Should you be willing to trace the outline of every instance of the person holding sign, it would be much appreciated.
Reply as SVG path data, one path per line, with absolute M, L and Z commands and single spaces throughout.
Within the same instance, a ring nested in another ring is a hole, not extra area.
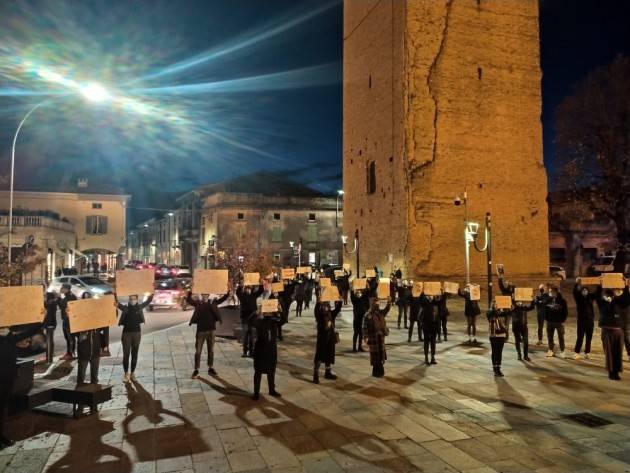
M 335 301 L 335 307 L 331 309 L 330 302 L 317 301 L 314 312 L 317 325 L 317 331 L 316 350 L 314 360 L 313 383 L 319 384 L 319 368 L 323 362 L 325 366 L 325 378 L 333 380 L 338 378 L 332 371 L 331 367 L 335 362 L 335 348 L 338 335 L 335 329 L 335 321 L 342 307 L 342 301 Z
M 403 281 L 397 280 L 396 288 L 396 292 L 397 298 L 396 303 L 399 309 L 398 314 L 397 325 L 399 330 L 401 327 L 401 320 L 405 321 L 404 322 L 404 329 L 408 329 L 408 319 L 410 303 L 411 293 L 411 289 L 407 280 Z
M 70 284 L 66 283 L 62 285 L 60 291 L 61 295 L 58 301 L 58 305 L 61 311 L 62 327 L 67 349 L 65 354 L 59 359 L 66 361 L 71 360 L 75 357 L 76 343 L 76 338 L 70 331 L 69 317 L 67 312 L 68 302 L 77 300 L 76 296 L 72 293 Z
M 296 317 L 301 317 L 304 304 L 305 296 L 305 284 L 304 280 L 303 275 L 299 275 L 296 282 L 294 291 L 294 295 L 293 297 L 296 302 Z
M 471 296 L 471 284 L 467 284 L 463 289 L 459 288 L 457 294 L 465 300 L 465 314 L 467 325 L 468 343 L 472 343 L 477 344 L 476 335 L 476 322 L 477 316 L 481 314 L 481 311 L 479 307 L 478 300 L 473 299 Z
M 268 383 L 269 395 L 276 397 L 282 396 L 275 390 L 275 374 L 277 363 L 277 346 L 278 332 L 281 322 L 281 313 L 277 310 L 274 312 L 263 312 L 263 307 L 253 314 L 253 325 L 256 330 L 257 335 L 253 353 L 254 363 L 254 392 L 253 399 L 258 401 L 259 397 L 262 374 L 266 374 Z
M 585 339 L 584 352 L 584 357 L 588 360 L 591 349 L 591 344 L 594 328 L 594 306 L 595 294 L 591 293 L 587 287 L 581 285 L 579 277 L 573 289 L 573 296 L 576 304 L 577 316 L 577 337 L 574 352 L 575 352 L 574 359 L 579 361 L 582 344 Z
M 43 324 L 46 334 L 47 343 L 46 352 L 46 363 L 53 363 L 54 349 L 54 334 L 57 324 L 56 314 L 58 307 L 58 302 L 56 292 L 47 292 L 46 294 L 45 307 L 46 313 Z
M 390 309 L 391 301 L 388 297 L 386 306 L 380 310 L 379 302 L 376 297 L 372 297 L 370 301 L 370 308 L 365 317 L 363 330 L 365 334 L 370 352 L 370 363 L 372 367 L 372 377 L 382 378 L 384 375 L 384 363 L 387 359 L 385 344 L 385 338 L 389 333 L 385 318 Z
M 187 303 L 195 308 L 188 326 L 196 323 L 194 366 L 194 370 L 191 378 L 195 379 L 199 377 L 200 362 L 204 344 L 207 344 L 208 362 L 208 374 L 213 376 L 217 374 L 213 366 L 216 323 L 218 322 L 222 324 L 222 320 L 218 305 L 227 300 L 230 294 L 229 291 L 218 299 L 210 300 L 209 294 L 201 294 L 201 300 L 196 300 L 192 298 L 192 293 L 190 290 L 187 297 Z
M 261 296 L 264 291 L 263 285 L 261 284 L 256 288 L 249 286 L 240 285 L 237 287 L 236 294 L 240 304 L 240 318 L 243 329 L 243 352 L 242 357 L 252 356 L 254 348 L 254 341 L 252 321 L 253 323 L 252 315 L 257 311 L 257 299 Z
M 545 326 L 545 310 L 547 295 L 547 289 L 546 285 L 542 284 L 539 286 L 539 290 L 534 299 L 535 304 L 537 312 L 537 330 L 538 338 L 537 345 L 539 346 L 543 344 L 542 337 L 543 339 L 543 333 Z
M 422 328 L 424 336 L 424 344 L 425 366 L 438 364 L 435 358 L 437 336 L 440 324 L 440 318 L 438 308 L 441 303 L 438 295 L 428 295 L 422 294 L 420 300 L 420 304 L 422 308 Z M 429 362 L 429 349 L 431 353 L 431 358 Z
M 489 336 L 491 347 L 491 358 L 495 377 L 502 377 L 504 376 L 501 370 L 502 360 L 502 354 L 505 343 L 508 338 L 508 318 L 512 309 L 504 308 L 497 308 L 496 298 L 491 307 L 487 312 L 487 316 L 489 323 Z
M 418 341 L 423 341 L 423 338 L 421 329 L 423 317 L 423 312 L 421 302 L 422 293 L 414 295 L 413 289 L 409 299 L 410 305 L 410 317 L 408 335 L 408 343 L 411 343 L 414 329 L 414 324 L 417 324 L 417 333 Z
M 353 290 L 350 296 L 353 309 L 353 337 L 352 352 L 363 352 L 363 325 L 364 317 L 369 308 L 369 300 L 367 292 L 365 288 Z
M 630 293 L 627 286 L 622 290 L 604 289 L 598 286 L 597 301 L 600 313 L 600 318 L 599 325 L 601 328 L 601 335 L 606 361 L 606 368 L 609 373 L 609 379 L 614 380 L 621 380 L 619 373 L 623 371 L 623 355 L 624 335 L 623 328 L 624 322 L 623 317 L 630 307 Z
M 554 357 L 554 332 L 558 332 L 558 336 L 560 351 L 560 357 L 565 359 L 565 339 L 564 341 L 565 329 L 564 324 L 568 316 L 567 302 L 566 301 L 555 286 L 550 286 L 545 306 L 545 319 L 547 323 L 547 328 L 548 348 L 547 357 Z
M 121 344 L 123 348 L 123 367 L 124 373 L 123 382 L 128 383 L 135 380 L 135 372 L 141 338 L 141 326 L 145 321 L 143 309 L 149 305 L 153 298 L 153 294 L 150 294 L 144 302 L 139 304 L 137 295 L 129 295 L 127 306 L 117 302 L 117 307 L 121 312 L 118 325 L 123 327 Z M 131 374 L 129 374 L 130 362 L 131 357 Z
M 515 345 L 517 353 L 517 359 L 520 360 L 531 361 L 528 355 L 529 350 L 528 339 L 528 327 L 527 312 L 532 311 L 535 307 L 535 303 L 533 300 L 528 304 L 523 301 L 516 301 L 514 307 L 512 314 L 512 330 L 515 337 Z M 523 354 L 521 354 L 521 341 L 523 345 Z

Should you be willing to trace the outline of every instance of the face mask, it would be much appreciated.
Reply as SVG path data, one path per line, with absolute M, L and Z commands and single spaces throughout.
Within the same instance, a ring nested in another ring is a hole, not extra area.
M 138 302 L 136 298 L 132 298 L 130 299 L 129 300 L 129 305 L 133 306 L 137 305 Z
M 582 296 L 585 297 L 587 297 L 589 293 L 588 290 L 583 290 L 582 292 Z
M 250 294 L 251 292 L 252 291 L 248 288 L 246 289 L 245 290 L 245 294 Z
M 202 301 L 204 302 L 208 302 L 209 298 L 209 295 L 205 294 L 203 294 L 202 297 Z
M 0 329 L 0 336 L 5 336 L 9 335 L 10 331 L 9 327 L 3 327 L 1 328 Z
M 383 310 L 387 306 L 387 302 L 385 301 L 379 301 L 378 306 L 379 309 Z
M 612 297 L 608 295 L 603 297 L 604 301 L 609 302 L 611 302 L 612 301 Z

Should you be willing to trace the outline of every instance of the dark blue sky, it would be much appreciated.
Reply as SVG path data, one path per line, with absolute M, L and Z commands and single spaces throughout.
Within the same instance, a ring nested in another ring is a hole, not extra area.
M 32 61 L 79 80 L 89 77 L 112 85 L 118 93 L 151 106 L 150 112 L 137 114 L 87 105 L 74 97 L 61 97 L 32 115 L 18 143 L 17 187 L 69 182 L 83 175 L 124 187 L 138 202 L 147 201 L 158 192 L 182 192 L 200 184 L 259 170 L 279 170 L 322 191 L 333 192 L 341 185 L 342 93 L 342 2 L 319 0 L 138 1 L 130 2 L 98 0 L 92 2 L 5 0 L 0 3 L 0 92 L 0 174 L 7 174 L 10 142 L 17 121 L 40 96 L 9 96 L 9 89 L 37 93 L 60 90 L 58 86 L 38 79 L 20 60 Z M 546 163 L 553 175 L 553 109 L 591 68 L 608 63 L 619 53 L 630 54 L 629 1 L 541 0 L 541 57 L 543 73 L 543 119 Z M 174 115 L 176 123 L 164 118 Z

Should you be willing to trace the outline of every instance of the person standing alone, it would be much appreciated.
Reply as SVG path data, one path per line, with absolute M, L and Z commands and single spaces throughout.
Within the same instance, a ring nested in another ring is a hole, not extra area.
M 122 335 L 123 359 L 123 365 L 124 373 L 123 382 L 128 383 L 135 380 L 135 374 L 141 337 L 141 324 L 145 323 L 143 309 L 148 306 L 153 298 L 153 294 L 150 294 L 144 302 L 139 304 L 137 295 L 129 295 L 127 306 L 117 302 L 117 307 L 121 312 L 118 325 L 123 327 Z M 131 368 L 131 374 L 129 374 L 129 368 Z

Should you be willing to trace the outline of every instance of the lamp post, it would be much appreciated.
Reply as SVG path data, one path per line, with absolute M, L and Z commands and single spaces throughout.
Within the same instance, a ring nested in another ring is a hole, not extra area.
M 294 257 L 295 256 L 297 255 L 298 262 L 297 266 L 299 267 L 301 266 L 301 262 L 302 242 L 302 238 L 300 238 L 297 247 L 295 246 L 295 242 L 293 241 L 289 241 L 289 245 L 293 252 Z
M 487 273 L 488 295 L 488 307 L 492 305 L 493 291 L 492 268 L 492 246 L 491 223 L 491 214 L 486 212 L 485 223 L 485 241 L 482 249 L 478 246 L 477 241 L 479 230 L 479 224 L 474 222 L 468 222 L 466 228 L 466 236 L 467 240 L 466 247 L 471 241 L 476 251 L 481 252 L 486 252 L 487 258 Z
M 336 205 L 335 222 L 335 226 L 337 229 L 338 225 L 339 203 L 339 202 L 342 197 L 343 197 L 344 193 L 344 191 L 342 190 L 338 190 L 337 192 L 336 201 Z
M 347 246 L 348 237 L 346 235 L 342 235 L 341 237 L 345 253 L 349 255 L 352 254 L 356 254 L 356 277 L 359 277 L 360 273 L 359 265 L 360 257 L 359 229 L 358 231 L 358 227 L 355 231 L 354 240 L 354 246 L 352 251 L 348 251 Z

